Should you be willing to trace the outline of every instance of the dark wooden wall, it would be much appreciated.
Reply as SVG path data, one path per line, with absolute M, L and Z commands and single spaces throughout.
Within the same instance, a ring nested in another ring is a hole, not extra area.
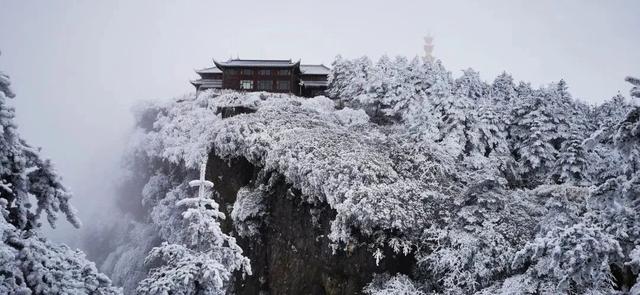
M 299 78 L 299 68 L 285 68 L 289 71 L 289 75 L 283 75 L 279 74 L 279 70 L 284 70 L 280 68 L 244 67 L 235 67 L 233 68 L 223 69 L 223 83 L 222 87 L 226 89 L 231 89 L 240 90 L 240 80 L 249 80 L 253 81 L 253 89 L 250 91 L 260 91 L 258 88 L 258 81 L 263 80 L 272 80 L 272 89 L 266 91 L 273 92 L 293 93 L 299 96 L 299 88 L 298 84 Z M 289 81 L 290 85 L 290 89 L 286 90 L 279 90 L 277 87 L 277 81 Z M 267 70 L 271 73 L 268 75 L 261 75 L 259 70 Z M 252 74 L 246 74 L 241 70 L 251 70 Z

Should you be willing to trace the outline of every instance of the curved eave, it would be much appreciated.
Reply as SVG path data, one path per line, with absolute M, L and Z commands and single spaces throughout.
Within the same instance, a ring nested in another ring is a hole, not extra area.
M 216 67 L 222 71 L 225 67 L 226 66 L 223 66 L 214 59 L 213 58 L 213 62 Z
M 194 69 L 194 72 L 198 74 L 198 75 L 202 77 L 202 70 L 200 70 Z

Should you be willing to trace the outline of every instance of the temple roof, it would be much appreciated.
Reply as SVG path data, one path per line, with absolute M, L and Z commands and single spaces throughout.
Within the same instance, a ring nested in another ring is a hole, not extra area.
M 196 73 L 201 74 L 218 73 L 222 73 L 222 71 L 218 68 L 214 66 L 215 67 L 206 68 L 198 70 L 196 70 Z
M 222 86 L 222 80 L 216 79 L 200 79 L 196 80 L 190 81 L 192 85 L 196 86 L 200 86 L 202 88 L 221 88 Z
M 286 68 L 293 67 L 299 65 L 300 61 L 294 62 L 290 60 L 264 60 L 236 59 L 232 59 L 225 62 L 219 62 L 214 59 L 214 63 L 218 68 L 229 67 L 282 67 Z
M 302 74 L 313 75 L 327 75 L 330 73 L 330 69 L 326 66 L 322 64 L 318 65 L 302 65 L 300 66 L 301 72 Z

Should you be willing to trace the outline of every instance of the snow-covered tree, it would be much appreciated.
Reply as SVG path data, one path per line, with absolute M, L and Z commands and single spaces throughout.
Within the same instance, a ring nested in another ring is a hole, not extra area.
M 0 73 L 0 93 L 1 93 L 6 97 L 10 98 L 14 98 L 16 96 L 13 92 L 10 87 L 10 81 L 9 76 L 1 72 Z
M 382 58 L 376 67 L 377 79 L 377 84 L 386 85 L 386 88 L 382 96 L 382 104 L 386 107 L 385 114 L 390 117 L 394 117 L 401 118 L 406 113 L 407 109 L 413 107 L 423 99 L 425 95 L 425 91 L 429 86 L 424 82 L 425 68 L 425 63 L 417 57 L 408 62 L 405 58 L 395 58 L 390 65 L 385 71 L 383 59 Z
M 17 228 L 29 230 L 40 226 L 39 218 L 44 213 L 50 225 L 54 227 L 58 212 L 64 214 L 69 222 L 78 228 L 80 224 L 69 202 L 71 195 L 62 184 L 59 177 L 49 161 L 41 158 L 38 153 L 38 149 L 30 146 L 18 135 L 14 121 L 14 109 L 7 105 L 6 98 L 15 96 L 9 88 L 9 81 L 7 76 L 0 72 L 0 80 L 2 91 L 0 95 L 0 133 L 1 139 L 0 144 L 0 198 L 7 200 L 9 215 L 6 220 Z M 30 195 L 36 198 L 36 204 L 31 204 Z
M 619 94 L 592 109 L 590 113 L 590 131 L 586 132 L 588 135 L 584 142 L 583 147 L 588 151 L 587 155 L 589 164 L 586 168 L 586 172 L 592 180 L 606 181 L 607 179 L 619 176 L 623 173 L 622 169 L 625 165 L 626 161 L 620 150 L 614 148 L 614 138 L 616 126 L 625 119 L 627 115 L 632 109 L 632 105 L 621 95 Z
M 623 168 L 627 175 L 632 175 L 638 173 L 640 170 L 640 107 L 637 107 L 628 114 L 626 119 L 621 122 L 617 125 L 613 137 L 615 146 L 625 155 L 628 161 Z
M 572 133 L 569 138 L 563 141 L 555 165 L 554 170 L 550 175 L 553 181 L 560 182 L 567 182 L 579 184 L 585 184 L 588 182 L 589 178 L 587 166 L 588 166 L 588 157 L 582 143 L 583 141 L 580 134 Z
M 613 138 L 615 146 L 625 154 L 629 162 L 625 169 L 630 175 L 637 174 L 640 169 L 640 107 L 636 107 L 628 113 L 626 117 L 618 126 Z M 639 79 L 628 77 L 626 80 L 634 85 L 631 91 L 632 96 L 640 98 L 639 94 L 640 81 Z
M 594 108 L 592 121 L 593 121 L 597 130 L 604 131 L 613 128 L 617 124 L 622 121 L 631 110 L 632 106 L 625 97 L 619 94 L 599 105 Z M 605 142 L 611 143 L 613 139 L 608 137 Z
M 527 82 L 520 81 L 516 87 L 515 86 L 515 91 L 518 98 L 524 98 L 528 97 L 532 95 L 534 91 L 530 83 L 525 83 Z
M 543 97 L 536 95 L 528 98 L 520 99 L 518 104 L 513 109 L 513 122 L 510 132 L 512 140 L 512 148 L 520 167 L 520 171 L 531 183 L 536 184 L 542 183 L 541 176 L 550 170 L 556 158 L 556 151 L 551 142 L 556 134 L 557 127 L 554 123 L 553 113 L 547 108 L 548 104 Z
M 405 275 L 400 274 L 393 276 L 386 274 L 376 275 L 371 283 L 366 286 L 364 290 L 364 294 L 371 295 L 426 295 L 427 293 L 421 290 L 410 278 Z
M 262 187 L 255 189 L 251 189 L 244 187 L 238 191 L 231 215 L 236 230 L 241 237 L 249 237 L 259 235 L 263 218 L 267 214 L 264 193 Z
M 436 98 L 434 102 L 434 107 L 433 111 L 437 112 L 438 116 L 441 120 L 438 125 L 439 133 L 439 137 L 437 141 L 442 143 L 445 148 L 450 150 L 453 155 L 458 156 L 462 156 L 465 154 L 469 154 L 472 148 L 471 127 L 474 123 L 473 111 L 471 106 L 472 102 L 468 97 L 450 95 L 440 98 Z
M 583 144 L 589 133 L 594 131 L 594 127 L 588 117 L 590 113 L 590 109 L 585 105 L 574 100 L 568 90 L 568 86 L 564 80 L 560 80 L 547 94 L 549 102 L 548 107 L 554 116 L 555 134 L 552 138 L 551 142 L 557 150 L 557 157 L 555 166 L 550 174 L 550 180 L 558 182 L 569 182 L 577 184 L 585 185 L 589 183 L 589 171 L 587 167 L 589 156 Z
M 213 187 L 213 183 L 205 179 L 206 164 L 202 164 L 200 170 L 200 178 L 188 184 L 199 187 L 197 197 L 185 198 L 178 201 L 176 205 L 183 208 L 182 216 L 188 224 L 182 243 L 164 243 L 159 247 L 152 249 L 146 260 L 149 264 L 160 266 L 152 267 L 147 278 L 141 281 L 137 289 L 138 294 L 225 294 L 233 271 L 241 271 L 250 275 L 251 271 L 249 260 L 242 255 L 242 250 L 237 244 L 235 238 L 223 233 L 218 219 L 224 219 L 225 215 L 218 210 L 219 206 L 211 197 L 210 189 Z
M 8 105 L 6 99 L 16 97 L 11 90 L 8 76 L 0 72 L 0 294 L 119 294 L 119 290 L 111 285 L 111 281 L 103 274 L 98 272 L 93 262 L 88 261 L 80 251 L 72 250 L 64 245 L 57 245 L 43 238 L 39 231 L 41 224 L 40 218 L 44 216 L 53 228 L 59 213 L 65 215 L 68 221 L 76 227 L 81 226 L 74 210 L 69 203 L 71 195 L 61 182 L 59 177 L 49 160 L 42 159 L 39 154 L 39 150 L 28 145 L 19 135 L 14 120 L 14 109 Z
M 558 94 L 560 100 L 569 100 L 571 99 L 571 95 L 568 90 L 569 88 L 565 80 L 563 79 L 562 79 L 557 83 L 556 84 L 556 90 Z
M 510 101 L 514 99 L 517 94 L 515 85 L 512 76 L 505 72 L 501 73 L 494 81 L 492 85 L 490 90 L 490 94 L 494 99 L 506 101 Z
M 463 71 L 463 75 L 455 80 L 455 91 L 458 95 L 470 98 L 475 100 L 485 96 L 486 93 L 489 86 L 480 79 L 480 74 L 472 69 L 468 69 Z
M 365 94 L 368 90 L 368 86 L 371 72 L 372 64 L 371 60 L 367 57 L 363 57 L 352 61 L 350 60 L 346 60 L 338 56 L 332 65 L 333 69 L 329 77 L 329 82 L 331 86 L 328 93 L 331 97 L 347 99 L 347 102 L 355 99 L 360 95 Z
M 625 78 L 625 80 L 633 85 L 632 89 L 630 91 L 630 95 L 633 97 L 640 98 L 640 79 L 633 77 L 629 76 Z
M 609 265 L 624 256 L 619 244 L 613 237 L 595 226 L 589 226 L 581 223 L 568 227 L 555 227 L 550 231 L 530 242 L 516 254 L 514 261 L 514 268 L 518 268 L 526 264 L 533 264 L 528 267 L 527 273 L 541 281 L 550 281 L 552 288 L 540 291 L 544 294 L 573 291 L 581 294 L 587 291 L 600 291 L 607 294 L 612 291 L 612 283 Z
M 478 100 L 474 111 L 475 115 L 475 121 L 472 127 L 474 129 L 472 133 L 474 136 L 472 145 L 476 153 L 486 156 L 493 155 L 504 155 L 508 153 L 509 149 L 507 139 L 507 121 L 502 117 L 501 110 L 487 98 L 483 98 Z

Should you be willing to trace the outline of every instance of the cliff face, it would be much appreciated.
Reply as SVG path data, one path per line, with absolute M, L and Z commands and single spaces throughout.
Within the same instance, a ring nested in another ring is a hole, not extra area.
M 396 254 L 388 248 L 384 250 L 385 258 L 377 266 L 371 251 L 365 247 L 351 246 L 348 251 L 337 250 L 333 251 L 327 236 L 330 230 L 330 223 L 336 213 L 326 206 L 318 208 L 303 202 L 299 191 L 293 188 L 279 175 L 260 176 L 260 167 L 255 167 L 243 158 L 236 158 L 226 161 L 212 153 L 208 156 L 207 178 L 212 180 L 221 199 L 221 208 L 225 208 L 229 217 L 238 192 L 243 187 L 255 187 L 268 184 L 266 179 L 272 179 L 264 196 L 266 212 L 258 235 L 237 240 L 251 261 L 254 275 L 243 278 L 237 275 L 234 286 L 236 294 L 258 294 L 262 291 L 272 294 L 359 294 L 365 284 L 370 282 L 374 273 L 409 273 L 415 264 L 415 259 L 410 255 Z M 233 230 L 232 219 L 228 218 L 225 225 L 227 230 Z

